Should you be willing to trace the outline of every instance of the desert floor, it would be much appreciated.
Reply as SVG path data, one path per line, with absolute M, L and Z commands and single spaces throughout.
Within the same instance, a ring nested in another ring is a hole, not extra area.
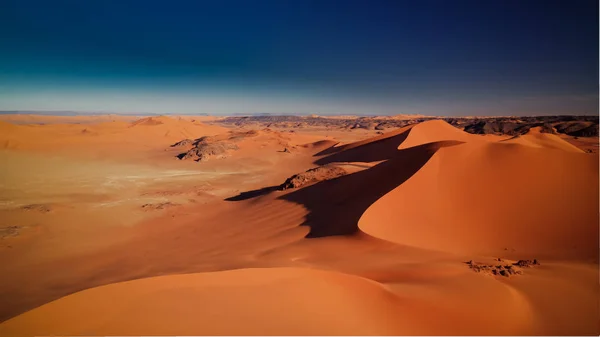
M 149 335 L 256 334 L 311 335 L 486 334 L 599 335 L 599 155 L 581 149 L 597 147 L 598 138 L 574 138 L 542 133 L 535 129 L 522 136 L 472 135 L 441 121 L 429 121 L 386 132 L 316 128 L 288 129 L 226 128 L 210 117 L 37 116 L 15 115 L 0 119 L 0 335 Z M 180 140 L 211 136 L 212 145 L 235 144 L 223 157 L 214 156 L 205 161 L 178 160 L 192 145 L 172 146 Z M 276 188 L 289 177 L 318 166 L 341 168 L 345 175 L 283 190 Z

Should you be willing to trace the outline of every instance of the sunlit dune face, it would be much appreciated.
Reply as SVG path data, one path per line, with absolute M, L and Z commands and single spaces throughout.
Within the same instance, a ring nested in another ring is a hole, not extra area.
M 95 117 L 60 118 L 17 116 L 0 121 L 0 219 L 0 259 L 3 269 L 0 335 L 239 335 L 592 334 L 598 332 L 598 169 L 597 137 L 575 137 L 563 132 L 587 133 L 592 122 L 547 121 L 551 127 L 526 127 L 540 121 L 518 122 L 525 131 L 516 135 L 493 131 L 502 127 L 512 134 L 514 120 L 490 120 L 492 127 L 484 128 L 477 119 L 444 120 L 397 117 L 364 119 L 311 117 L 211 118 L 203 116 Z

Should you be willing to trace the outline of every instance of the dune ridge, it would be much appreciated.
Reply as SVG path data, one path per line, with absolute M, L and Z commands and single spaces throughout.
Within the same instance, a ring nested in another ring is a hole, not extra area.
M 515 137 L 469 134 L 443 121 L 426 121 L 351 142 L 307 134 L 237 128 L 231 131 L 185 119 L 153 117 L 110 127 L 98 124 L 84 126 L 16 126 L 57 134 L 68 133 L 72 139 L 100 138 L 109 133 L 148 148 L 157 164 L 171 159 L 173 165 L 186 165 L 192 170 L 211 170 L 216 175 L 226 167 L 240 170 L 218 180 L 208 180 L 208 198 L 153 211 L 154 215 L 127 229 L 118 228 L 105 235 L 123 238 L 73 256 L 65 254 L 25 270 L 13 261 L 0 284 L 7 300 L 22 312 L 3 308 L 0 335 L 76 334 L 245 334 L 282 335 L 365 334 L 593 334 L 599 331 L 598 287 L 599 155 L 584 152 L 557 136 L 532 128 L 527 133 Z M 239 148 L 227 158 L 203 163 L 187 163 L 173 158 L 199 139 L 228 140 L 234 137 Z M 510 264 L 533 258 L 541 263 L 506 276 L 474 272 L 467 262 L 490 266 Z M 303 178 L 301 185 L 281 190 L 286 178 L 327 170 L 332 167 L 342 168 L 335 174 Z M 168 197 L 182 192 L 157 190 L 162 199 L 142 205 L 173 205 Z M 30 217 L 60 216 L 63 209 L 51 212 L 27 212 Z M 24 246 L 12 248 L 11 257 L 19 258 Z M 17 131 L 11 141 L 23 140 L 26 132 Z M 40 144 L 31 140 L 25 148 L 39 148 Z M 59 267 L 67 268 L 64 274 L 51 273 Z M 28 279 L 31 284 L 27 290 L 19 285 Z M 40 254 L 52 247 L 39 245 Z M 194 186 L 186 186 L 186 191 L 200 191 Z M 30 301 L 19 299 L 31 293 Z M 104 230 L 90 231 L 90 237 Z
M 113 284 L 83 291 L 55 301 L 1 324 L 0 333 L 15 336 L 42 334 L 102 335 L 125 334 L 129 335 L 186 334 L 313 335 L 317 334 L 386 335 L 421 333 L 441 333 L 451 328 L 465 332 L 481 330 L 464 323 L 457 325 L 448 319 L 441 319 L 436 326 L 424 319 L 427 311 L 433 308 L 423 302 L 393 293 L 378 283 L 364 278 L 334 272 L 300 268 L 270 268 L 266 269 L 244 269 L 220 272 L 164 276 Z M 506 287 L 509 303 L 525 305 L 503 328 L 507 333 L 522 325 L 521 320 L 529 315 L 526 302 L 521 295 L 510 287 Z
M 369 234 L 396 242 L 414 244 L 429 248 L 445 248 L 451 251 L 472 251 L 481 254 L 501 254 L 505 248 L 539 256 L 573 257 L 597 260 L 597 246 L 598 228 L 592 224 L 598 223 L 598 157 L 571 150 L 571 145 L 552 135 L 546 135 L 551 137 L 550 144 L 540 142 L 536 148 L 508 142 L 468 142 L 436 152 L 428 163 L 408 181 L 372 205 L 361 218 L 358 226 Z M 427 215 L 419 212 L 423 206 L 428 207 Z M 465 139 L 458 129 L 457 139 Z M 412 135 L 422 125 L 418 125 L 411 131 Z M 578 242 L 577 247 L 572 247 L 569 242 Z M 563 145 L 558 153 L 556 144 Z M 576 176 L 567 172 L 577 172 Z

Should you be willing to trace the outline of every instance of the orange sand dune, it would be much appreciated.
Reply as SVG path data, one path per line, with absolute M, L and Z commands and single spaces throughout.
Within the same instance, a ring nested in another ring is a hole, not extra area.
M 4 336 L 39 335 L 167 335 L 224 334 L 265 335 L 362 334 L 373 335 L 392 334 L 400 327 L 410 327 L 419 324 L 406 317 L 398 317 L 393 309 L 399 305 L 398 299 L 375 282 L 342 274 L 314 270 L 290 269 L 250 269 L 215 273 L 182 275 L 151 278 L 90 289 L 55 301 L 0 325 L 0 334 Z
M 460 130 L 441 120 L 431 120 L 416 125 L 412 125 L 412 128 L 406 139 L 399 147 L 399 149 L 404 149 L 423 144 L 432 142 L 454 140 L 452 141 L 470 142 L 493 141 L 497 141 L 505 138 L 506 137 L 491 135 L 485 135 L 485 136 L 470 134 Z
M 107 122 L 84 125 L 0 125 L 8 131 L 0 139 L 9 141 L 9 151 L 1 153 L 10 165 L 3 168 L 10 181 L 1 181 L 2 216 L 21 227 L 4 229 L 0 249 L 1 268 L 0 290 L 4 303 L 0 308 L 0 335 L 247 334 L 598 334 L 598 281 L 598 155 L 574 151 L 559 138 L 534 131 L 517 138 L 471 135 L 438 120 L 405 127 L 373 138 L 340 145 L 321 136 L 263 130 L 235 140 L 239 148 L 230 157 L 205 163 L 178 161 L 173 156 L 182 149 L 168 147 L 184 137 L 193 139 L 213 133 L 216 139 L 231 139 L 228 129 L 200 124 L 187 118 L 153 117 L 135 121 Z M 325 163 L 353 168 L 346 175 L 281 192 L 276 187 L 291 175 Z M 46 149 L 50 153 L 63 145 L 72 157 L 91 150 L 110 158 L 125 154 L 130 163 L 99 165 L 97 161 L 47 159 L 44 150 L 25 161 L 17 150 Z M 465 262 L 512 266 L 517 260 L 535 258 L 542 262 L 508 277 L 473 271 Z M 39 204 L 61 192 L 60 204 Z M 18 168 L 36 162 L 43 170 Z M 16 199 L 27 208 L 12 206 Z M 348 138 L 363 139 L 349 131 Z
M 333 162 L 371 162 L 384 160 L 389 158 L 397 152 L 398 145 L 402 144 L 406 139 L 410 132 L 413 126 L 411 125 L 406 127 L 397 129 L 378 136 L 355 142 L 338 146 L 332 146 L 315 154 L 316 157 L 322 157 L 314 163 L 321 165 Z
M 0 114 L 0 121 L 4 121 L 17 124 L 87 124 L 108 122 L 115 121 L 129 122 L 140 118 L 139 116 L 127 115 L 116 115 L 112 114 L 90 115 L 62 116 L 51 115 L 29 114 Z
M 540 142 L 538 148 L 507 142 L 492 143 L 484 142 L 470 142 L 440 149 L 411 179 L 380 199 L 369 208 L 361 218 L 359 227 L 369 234 L 396 242 L 428 248 L 448 250 L 454 252 L 510 256 L 522 255 L 539 257 L 597 259 L 598 237 L 598 215 L 597 208 L 599 203 L 598 156 L 569 151 L 555 151 L 557 143 L 568 149 L 571 145 L 558 138 L 549 137 L 551 145 L 546 147 Z M 421 127 L 430 126 L 430 121 L 412 128 L 407 140 Z M 458 139 L 468 139 L 462 134 L 457 130 Z M 398 161 L 396 165 L 401 168 L 405 163 Z M 445 130 L 440 130 L 432 134 L 442 134 Z
M 584 151 L 564 140 L 560 137 L 556 135 L 545 133 L 540 132 L 541 127 L 537 127 L 529 130 L 528 134 L 512 137 L 509 139 L 502 141 L 506 143 L 519 144 L 534 147 L 542 148 L 546 148 L 559 149 L 565 151 L 580 153 L 584 153 Z
M 98 154 L 103 156 L 110 151 L 112 156 L 118 155 L 127 156 L 142 149 L 165 147 L 173 143 L 186 138 L 194 138 L 226 132 L 226 128 L 162 116 L 158 117 L 145 117 L 131 122 L 126 120 L 118 119 L 111 121 L 106 121 L 102 119 L 97 123 L 75 123 L 65 124 L 55 123 L 40 125 L 18 125 L 1 122 L 0 128 L 4 131 L 0 134 L 0 143 L 6 149 L 45 151 L 71 151 L 75 149 L 77 153 Z
M 171 141 L 175 141 L 190 138 L 194 139 L 200 136 L 218 134 L 226 131 L 226 129 L 217 126 L 207 125 L 182 119 L 177 119 L 160 115 L 159 117 L 148 117 L 137 120 L 131 123 L 128 130 L 124 132 L 129 137 L 134 136 L 143 139 L 151 138 L 152 136 L 166 138 Z
M 502 317 L 502 326 L 493 326 L 495 319 L 471 313 L 473 319 L 464 319 L 469 316 L 459 307 L 444 308 L 414 296 L 410 283 L 393 291 L 369 279 L 339 273 L 301 268 L 273 268 L 269 269 L 248 269 L 220 272 L 157 277 L 115 284 L 86 290 L 55 301 L 0 324 L 0 334 L 13 336 L 49 334 L 68 335 L 195 335 L 377 335 L 462 333 L 473 334 L 495 331 L 499 333 L 536 332 L 536 327 L 527 326 L 534 314 L 525 296 L 511 287 L 488 280 L 480 280 L 479 292 L 491 292 L 484 295 L 500 307 L 493 313 Z M 472 311 L 477 304 L 462 303 Z M 463 279 L 470 284 L 474 280 L 467 277 Z

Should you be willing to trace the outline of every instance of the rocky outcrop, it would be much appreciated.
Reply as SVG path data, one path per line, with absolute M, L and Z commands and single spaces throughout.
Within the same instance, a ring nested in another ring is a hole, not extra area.
M 507 120 L 508 121 L 500 120 L 480 120 L 470 123 L 463 123 L 462 126 L 464 131 L 472 134 L 492 134 L 516 136 L 524 134 L 534 127 L 541 127 L 541 132 L 546 133 L 555 133 L 551 124 L 547 123 L 526 123 L 521 121 Z
M 283 184 L 279 186 L 280 190 L 284 190 L 292 188 L 298 188 L 310 184 L 321 181 L 333 179 L 347 174 L 347 171 L 342 168 L 338 166 L 330 165 L 325 165 L 314 168 L 308 170 L 302 173 L 296 174 L 287 179 Z
M 571 136 L 580 137 L 591 137 L 598 136 L 598 125 L 591 122 L 567 122 L 561 123 L 555 126 L 557 131 Z
M 180 148 L 190 147 L 187 151 L 179 154 L 177 157 L 182 160 L 206 161 L 210 159 L 220 159 L 228 157 L 232 151 L 238 150 L 240 148 L 235 143 L 247 138 L 259 135 L 259 131 L 253 130 L 241 132 L 235 131 L 220 135 L 212 136 L 204 136 L 194 140 L 189 139 L 185 139 L 174 144 L 170 147 L 182 147 Z
M 498 258 L 495 263 L 480 263 L 472 261 L 466 262 L 466 265 L 472 270 L 478 273 L 482 273 L 487 274 L 498 276 L 509 277 L 513 275 L 519 275 L 523 273 L 521 268 L 527 268 L 540 265 L 537 259 L 529 260 L 520 260 L 514 263 L 511 263 Z
M 519 117 L 483 117 L 479 118 L 467 117 L 438 117 L 398 118 L 380 116 L 349 118 L 331 118 L 315 116 L 246 116 L 244 117 L 228 117 L 215 123 L 239 126 L 265 126 L 278 128 L 324 127 L 334 129 L 351 129 L 382 130 L 401 127 L 430 120 L 441 119 L 458 128 L 462 129 L 466 132 L 476 134 L 495 134 L 515 136 L 527 133 L 532 127 L 540 127 L 543 133 L 561 133 L 573 136 L 584 137 L 598 136 L 598 116 L 541 116 Z
M 238 150 L 238 145 L 228 142 L 206 143 L 202 142 L 197 144 L 191 149 L 182 155 L 180 159 L 184 160 L 205 161 L 214 158 L 218 159 L 227 157 L 230 150 Z
M 183 140 L 171 145 L 170 147 L 180 147 L 193 146 L 193 145 L 195 141 L 191 139 L 185 139 Z

